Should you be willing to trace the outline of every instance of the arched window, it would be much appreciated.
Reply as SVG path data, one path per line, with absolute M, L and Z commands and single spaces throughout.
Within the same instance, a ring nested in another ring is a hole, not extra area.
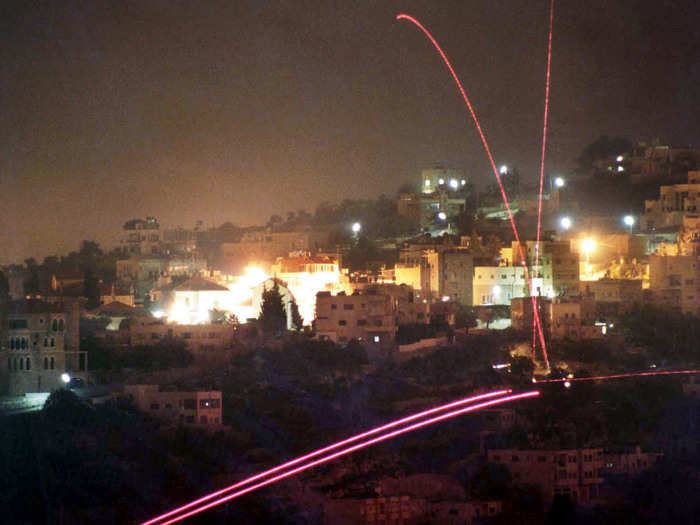
M 55 340 L 52 336 L 50 343 L 50 345 L 51 347 L 55 347 Z
M 21 347 L 22 349 L 26 349 L 28 345 L 27 342 L 28 341 L 24 338 L 22 338 L 21 341 Z
M 8 366 L 8 371 L 11 371 L 12 369 L 12 359 L 8 357 L 8 363 L 7 368 Z
M 26 370 L 31 370 L 31 359 L 32 358 L 28 357 L 26 359 Z
M 58 330 L 62 332 L 63 331 L 64 331 L 65 326 L 64 321 L 65 320 L 61 319 L 60 318 L 58 326 Z
M 15 344 L 15 340 L 14 338 L 10 338 L 10 350 L 14 350 Z
M 52 329 L 55 333 L 58 329 L 58 323 L 56 319 L 55 318 L 52 322 Z
M 46 356 L 44 359 L 44 370 L 47 370 L 48 368 L 48 359 Z
M 50 369 L 53 370 L 54 368 L 54 357 L 51 357 L 50 360 Z
M 45 337 L 44 342 L 44 347 L 48 347 L 48 339 L 49 338 Z
M 19 369 L 22 370 L 24 369 L 24 359 L 20 357 L 19 362 Z

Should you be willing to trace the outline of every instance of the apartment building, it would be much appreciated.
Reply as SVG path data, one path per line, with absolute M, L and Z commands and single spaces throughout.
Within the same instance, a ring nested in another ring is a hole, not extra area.
M 222 424 L 222 391 L 195 391 L 191 392 L 169 391 L 161 391 L 159 385 L 145 384 L 124 385 L 124 393 L 131 398 L 136 408 L 167 424 L 202 427 L 208 429 L 220 428 Z
M 72 315 L 63 304 L 49 303 L 35 299 L 12 301 L 3 305 L 4 317 L 0 341 L 0 389 L 9 395 L 20 395 L 37 392 L 49 392 L 65 386 L 64 373 L 87 380 L 87 352 L 82 352 L 73 344 L 78 334 L 73 334 L 71 330 L 78 330 L 77 326 L 70 322 Z
M 649 259 L 649 273 L 650 283 L 649 287 L 651 302 L 657 306 L 695 315 L 700 314 L 700 257 L 689 255 L 666 256 L 653 254 Z
M 551 502 L 555 495 L 567 495 L 575 502 L 583 504 L 591 503 L 598 498 L 600 486 L 603 482 L 604 463 L 603 449 L 589 449 L 543 450 L 526 450 L 506 449 L 488 450 L 487 457 L 489 462 L 504 465 L 510 471 L 515 483 L 536 485 L 540 488 L 546 501 Z
M 188 350 L 195 355 L 206 355 L 217 350 L 228 348 L 233 341 L 237 328 L 233 325 L 224 323 L 218 324 L 181 324 L 167 323 L 162 320 L 145 317 L 131 317 L 129 327 L 129 340 L 131 346 L 150 346 L 164 340 L 176 338 L 184 341 Z

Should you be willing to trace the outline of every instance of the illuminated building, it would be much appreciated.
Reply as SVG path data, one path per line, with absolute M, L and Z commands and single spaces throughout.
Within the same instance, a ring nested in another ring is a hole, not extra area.
M 253 264 L 263 264 L 267 265 L 275 261 L 279 257 L 285 257 L 294 252 L 315 252 L 328 248 L 330 241 L 330 230 L 320 229 L 296 231 L 273 231 L 269 228 L 264 230 L 246 232 L 238 243 L 221 243 L 221 250 L 222 256 L 237 262 L 242 267 Z
M 398 326 L 397 319 L 397 306 L 391 296 L 368 291 L 364 294 L 356 293 L 346 296 L 343 292 L 333 296 L 328 292 L 318 292 L 316 303 L 316 332 L 319 338 L 328 339 L 336 343 L 344 343 L 356 338 L 364 344 L 374 345 L 385 348 L 393 347 Z
M 10 395 L 21 395 L 32 392 L 49 392 L 65 386 L 61 378 L 62 374 L 69 372 L 71 376 L 86 379 L 87 369 L 87 352 L 81 352 L 73 346 L 73 340 L 79 336 L 71 332 L 70 314 L 62 304 L 52 304 L 34 299 L 11 301 L 3 306 L 6 312 L 5 324 L 2 328 L 0 367 L 0 388 Z
M 643 297 L 642 284 L 642 279 L 611 279 L 606 278 L 595 281 L 589 281 L 581 284 L 585 291 L 586 295 L 592 295 L 599 311 L 603 315 L 611 315 L 613 316 L 628 312 L 642 304 Z
M 543 268 L 551 267 L 551 282 L 554 296 L 579 295 L 579 258 L 577 253 L 573 251 L 569 241 L 540 241 L 539 246 L 539 261 Z M 526 241 L 521 243 L 528 267 L 535 263 L 535 249 L 536 241 Z M 512 242 L 512 249 L 513 258 L 512 267 L 521 266 L 520 251 L 516 242 Z M 539 277 L 539 273 L 533 270 L 532 275 L 534 281 Z M 541 295 L 548 295 L 544 291 Z
M 650 298 L 654 305 L 693 315 L 700 315 L 700 294 L 697 287 L 700 282 L 700 257 L 688 255 L 666 256 L 653 254 L 649 258 Z
M 100 304 L 104 305 L 113 302 L 118 302 L 125 305 L 134 306 L 134 293 L 133 286 L 125 287 L 121 287 L 114 283 L 107 285 L 101 282 L 99 286 L 100 294 Z
M 641 228 L 648 231 L 658 230 L 662 231 L 669 228 L 678 229 L 683 223 L 683 217 L 689 214 L 696 215 L 700 213 L 700 171 L 688 171 L 688 182 L 683 184 L 666 185 L 659 187 L 659 200 L 645 200 L 645 211 L 641 218 Z
M 147 217 L 145 220 L 141 219 L 132 219 L 123 224 L 123 233 L 120 242 L 120 250 L 123 255 L 131 256 L 148 255 L 157 255 L 161 253 L 159 223 L 155 217 Z
M 475 266 L 473 281 L 473 306 L 492 305 L 510 305 L 512 299 L 525 297 L 529 298 L 531 294 L 546 297 L 551 297 L 555 294 L 552 279 L 552 273 L 550 264 L 543 264 L 538 267 L 529 267 L 530 276 L 539 275 L 531 278 L 533 290 L 529 294 L 527 288 L 527 281 L 525 277 L 525 269 L 520 266 Z
M 157 287 L 161 278 L 167 273 L 168 265 L 168 261 L 162 258 L 146 256 L 134 256 L 124 260 L 117 260 L 116 265 L 117 281 L 120 286 L 133 286 L 134 290 L 135 302 L 142 303 L 151 290 Z
M 198 276 L 187 280 L 171 288 L 168 293 L 163 305 L 169 321 L 181 324 L 196 324 L 209 322 L 211 310 L 232 311 L 234 297 L 230 289 Z
M 605 475 L 619 475 L 630 478 L 635 477 L 652 467 L 663 459 L 664 454 L 656 452 L 642 452 L 641 448 L 638 444 L 633 451 L 629 451 L 618 453 L 603 453 L 604 471 Z
M 469 251 L 455 248 L 448 250 L 429 250 L 424 255 L 424 262 L 427 272 L 422 289 L 430 302 L 440 300 L 444 297 L 449 297 L 451 301 L 457 302 L 466 306 L 472 305 L 474 267 L 473 262 L 473 255 Z
M 556 495 L 568 495 L 574 503 L 587 504 L 595 501 L 599 496 L 599 490 L 602 482 L 604 463 L 602 449 L 538 450 L 496 449 L 487 451 L 488 462 L 506 466 L 512 475 L 514 483 L 534 485 L 540 488 L 546 502 L 551 502 Z
M 194 426 L 207 429 L 219 429 L 222 424 L 222 393 L 218 391 L 196 391 L 190 392 L 168 391 L 160 391 L 159 385 L 141 384 L 124 385 L 124 392 L 133 402 L 137 409 L 148 414 L 154 418 L 173 425 Z
M 337 258 L 325 255 L 298 254 L 293 256 L 278 258 L 271 268 L 270 273 L 282 281 L 289 290 L 296 301 L 301 316 L 306 324 L 310 324 L 314 317 L 317 293 L 322 291 L 337 292 L 342 291 L 349 292 L 350 288 L 347 277 L 341 274 Z

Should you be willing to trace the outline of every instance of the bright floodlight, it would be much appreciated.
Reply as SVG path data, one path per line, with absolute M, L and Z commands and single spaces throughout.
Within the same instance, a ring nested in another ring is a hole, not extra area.
M 438 219 L 442 220 L 443 221 L 447 219 L 447 216 L 445 212 L 439 212 L 438 215 Z
M 464 179 L 461 180 L 461 184 L 462 186 L 466 185 L 466 180 Z
M 459 184 L 457 180 L 455 179 L 451 179 L 449 184 L 451 188 L 456 189 L 459 187 Z
M 356 222 L 352 224 L 351 228 L 353 232 L 354 233 L 358 234 L 361 230 L 361 224 L 358 222 Z
M 431 186 L 429 185 L 431 184 L 429 179 L 426 179 L 424 185 L 427 187 Z
M 443 185 L 445 181 L 443 180 L 445 179 L 440 178 L 438 181 L 439 185 Z
M 594 251 L 596 247 L 596 243 L 594 239 L 590 238 L 587 238 L 582 240 L 581 246 L 585 254 L 587 255 Z
M 635 218 L 631 215 L 626 215 L 625 217 L 624 215 L 623 221 L 626 226 L 632 227 L 635 223 Z
M 565 388 L 570 388 L 571 386 L 571 382 L 569 381 L 565 381 L 563 384 Z
M 568 230 L 572 225 L 572 220 L 568 217 L 565 217 L 561 218 L 560 223 L 561 227 L 565 230 Z
M 508 168 L 506 165 L 502 165 L 499 170 L 499 173 L 502 174 L 507 174 L 508 172 Z
M 500 295 L 501 291 L 501 287 L 498 285 L 494 285 L 493 288 L 493 294 L 496 296 Z
M 62 382 L 66 384 L 70 382 L 71 378 L 69 374 L 67 373 L 62 373 L 60 377 L 62 381 Z
M 624 172 L 624 167 L 622 166 L 617 166 L 617 172 Z
M 442 302 L 448 302 L 450 299 L 450 297 L 448 296 L 443 296 L 442 298 Z
M 563 178 L 561 177 L 557 177 L 554 179 L 554 183 L 557 188 L 560 188 L 564 186 L 565 184 L 565 182 Z
M 622 155 L 618 155 L 616 158 L 617 163 L 618 162 L 622 162 L 624 159 Z

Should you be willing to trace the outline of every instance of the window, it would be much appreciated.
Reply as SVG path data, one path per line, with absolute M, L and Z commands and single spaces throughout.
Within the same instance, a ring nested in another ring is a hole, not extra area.
M 48 347 L 48 338 L 45 338 L 44 341 L 44 345 L 42 346 L 47 347 Z
M 44 370 L 47 370 L 49 366 L 48 362 L 48 358 L 46 356 L 44 359 L 44 367 L 43 365 Z
M 14 320 L 10 320 L 9 323 L 9 328 L 12 329 L 25 329 L 29 326 L 26 319 L 16 319 Z
M 354 304 L 344 304 L 343 307 L 344 310 L 353 310 L 354 308 Z
M 194 416 L 187 416 L 185 419 L 186 422 L 189 423 L 194 423 Z
M 31 359 L 32 358 L 28 357 L 26 359 L 26 368 L 27 370 L 31 370 Z
M 50 369 L 53 370 L 54 370 L 55 366 L 54 357 L 51 357 L 50 360 Z
M 365 326 L 367 323 L 366 319 L 358 319 L 357 322 L 357 326 Z
M 157 403 L 152 403 L 150 406 L 151 410 L 158 410 L 159 408 L 159 404 Z
M 519 456 L 515 455 L 514 454 L 511 458 L 511 461 L 514 462 L 519 462 Z
M 58 330 L 62 332 L 65 328 L 65 324 L 63 319 L 60 319 L 58 325 Z
M 378 319 L 374 321 L 374 325 L 378 327 L 380 327 L 384 324 L 383 323 L 381 319 Z
M 543 463 L 545 463 L 547 460 L 546 456 L 539 456 L 538 458 L 538 462 Z
M 172 404 L 170 403 L 166 403 L 165 406 L 166 409 L 172 409 Z
M 51 347 L 55 347 L 55 339 L 52 337 L 50 340 L 50 345 Z
M 337 304 L 333 303 L 331 305 L 331 309 L 334 310 L 338 309 L 337 308 Z
M 345 326 L 347 325 L 347 321 L 345 320 L 339 320 L 338 323 L 339 326 Z
M 203 415 L 201 416 L 200 417 L 200 422 L 201 424 L 205 424 L 209 421 L 208 420 L 207 416 Z
M 55 333 L 58 329 L 58 323 L 57 319 L 54 319 L 52 322 L 52 329 Z
M 196 409 L 196 399 L 190 398 L 183 400 L 183 405 L 184 409 L 188 410 L 192 410 Z
M 19 360 L 19 369 L 22 370 L 24 369 L 24 360 L 25 359 L 21 358 Z

